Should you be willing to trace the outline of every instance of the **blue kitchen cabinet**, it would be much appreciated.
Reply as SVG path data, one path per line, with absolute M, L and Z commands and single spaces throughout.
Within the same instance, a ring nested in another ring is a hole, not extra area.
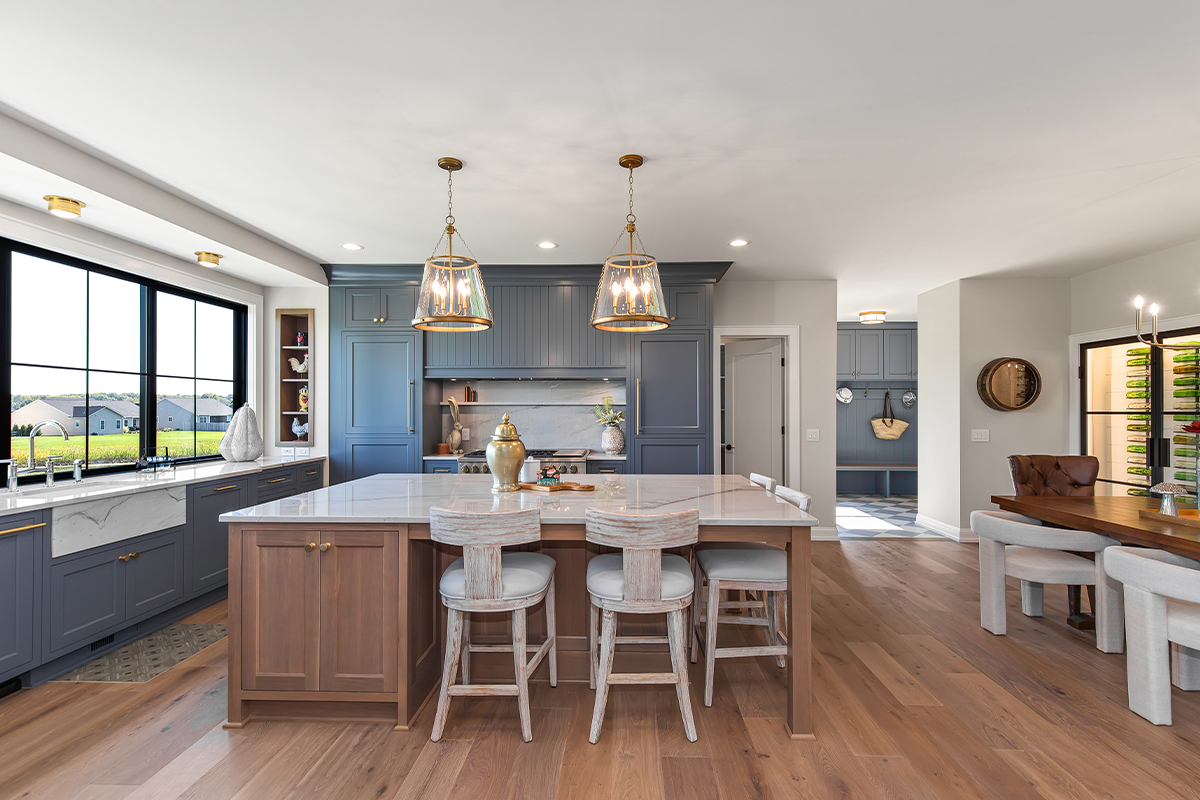
M 341 480 L 348 481 L 383 473 L 416 473 L 421 471 L 421 455 L 419 441 L 415 437 L 359 436 L 346 436 L 344 446 L 344 457 Z
M 427 459 L 423 461 L 425 474 L 454 474 L 458 472 L 457 461 L 448 459 Z
M 125 586 L 126 620 L 133 621 L 141 619 L 175 604 L 183 599 L 185 591 L 184 550 L 184 525 L 135 540 L 137 544 L 128 551 L 125 566 Z
M 911 354 L 912 350 L 911 339 L 915 331 L 908 329 L 886 329 L 882 332 L 883 336 L 884 358 L 884 380 L 906 380 L 912 376 L 913 368 Z
M 861 330 L 855 332 L 855 377 L 859 380 L 880 380 L 884 378 L 884 339 L 882 330 Z
M 375 328 L 390 329 L 401 328 L 412 329 L 412 321 L 416 307 L 417 287 L 410 285 L 400 286 L 335 289 L 330 291 L 337 305 L 331 304 L 340 314 L 338 318 L 339 327 L 348 329 L 359 328 Z
M 626 474 L 626 460 L 588 460 L 586 470 L 588 475 L 597 474 Z
M 635 334 L 631 338 L 630 370 L 627 387 L 631 405 L 628 426 L 630 472 L 637 473 L 702 474 L 712 472 L 711 455 L 712 418 L 711 335 L 708 330 Z
M 672 326 L 677 328 L 688 327 L 712 327 L 712 305 L 711 301 L 713 289 L 711 284 L 689 284 L 664 286 L 669 313 L 672 319 Z
M 836 380 L 855 380 L 855 330 L 838 329 L 836 336 Z
M 0 682 L 32 668 L 38 655 L 38 624 L 36 603 L 41 579 L 40 559 L 43 525 L 41 513 L 0 517 Z
M 250 492 L 250 477 L 239 477 L 214 483 L 196 484 L 188 487 L 186 517 L 185 558 L 187 565 L 185 587 L 187 596 L 192 597 L 228 584 L 228 539 L 227 524 L 218 521 L 221 514 L 253 505 Z

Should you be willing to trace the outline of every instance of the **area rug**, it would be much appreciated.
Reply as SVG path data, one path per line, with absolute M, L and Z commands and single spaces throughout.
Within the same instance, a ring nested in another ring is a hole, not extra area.
M 227 626 L 222 624 L 173 624 L 135 641 L 58 677 L 55 681 L 96 682 L 145 682 L 161 674 L 227 636 Z

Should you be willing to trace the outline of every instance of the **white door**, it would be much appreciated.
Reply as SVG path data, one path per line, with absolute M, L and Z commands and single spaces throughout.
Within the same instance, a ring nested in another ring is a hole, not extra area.
M 748 476 L 753 472 L 769 476 L 784 483 L 783 464 L 784 439 L 783 430 L 783 383 L 782 340 L 777 338 L 725 341 L 725 388 L 724 473 Z

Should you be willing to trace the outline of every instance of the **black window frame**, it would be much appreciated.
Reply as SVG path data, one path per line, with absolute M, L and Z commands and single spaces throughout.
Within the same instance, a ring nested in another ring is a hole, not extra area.
M 142 454 L 150 453 L 157 445 L 157 296 L 161 292 L 229 309 L 233 312 L 233 409 L 239 408 L 247 401 L 248 333 L 248 309 L 245 305 L 83 259 L 0 236 L 0 330 L 8 333 L 0 339 L 0 395 L 8 398 L 10 413 L 6 442 L 0 450 L 0 458 L 10 458 L 12 454 L 11 420 L 12 372 L 12 254 L 18 253 L 134 283 L 140 287 L 141 300 L 140 337 L 140 366 L 138 451 Z M 83 468 L 84 477 L 134 471 L 134 463 Z M 177 459 L 180 464 L 219 460 L 219 454 Z M 19 478 L 21 485 L 45 480 L 42 473 L 34 473 Z M 86 453 L 88 430 L 86 424 L 82 430 Z M 64 368 L 86 373 L 89 368 Z M 48 317 L 47 324 L 53 324 L 53 317 Z M 105 372 L 113 370 L 91 370 Z

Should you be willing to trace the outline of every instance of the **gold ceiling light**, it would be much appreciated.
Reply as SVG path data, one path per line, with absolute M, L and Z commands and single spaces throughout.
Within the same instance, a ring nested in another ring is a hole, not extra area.
M 620 234 L 606 258 L 597 292 L 591 317 L 591 325 L 599 330 L 626 332 L 641 332 L 663 330 L 670 324 L 655 257 L 647 254 L 636 229 L 636 218 L 633 212 L 633 170 L 645 163 L 641 155 L 629 154 L 619 158 L 620 166 L 629 170 L 629 210 L 624 231 Z M 627 251 L 613 254 L 627 238 Z
M 66 219 L 75 219 L 80 217 L 82 209 L 87 205 L 77 199 L 54 195 L 47 195 L 42 198 L 48 203 L 48 211 L 55 216 Z
M 195 254 L 200 265 L 210 268 L 219 266 L 220 261 L 224 256 L 216 253 L 205 251 L 197 251 Z
M 493 325 L 492 317 L 478 262 L 455 226 L 452 210 L 452 186 L 453 172 L 463 169 L 463 162 L 455 158 L 445 157 L 438 160 L 438 166 L 448 173 L 448 212 L 445 218 L 445 228 L 424 268 L 413 326 L 422 330 L 438 332 L 471 332 L 485 330 Z M 453 242 L 455 234 L 470 257 L 453 253 Z M 445 253 L 437 254 L 444 240 L 447 244 Z
M 886 311 L 865 311 L 859 313 L 860 321 L 861 324 L 880 324 L 886 321 Z

